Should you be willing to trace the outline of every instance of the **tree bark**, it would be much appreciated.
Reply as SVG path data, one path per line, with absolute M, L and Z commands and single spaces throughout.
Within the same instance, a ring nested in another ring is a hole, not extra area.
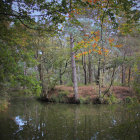
M 42 90 L 41 95 L 44 99 L 44 97 L 47 97 L 46 91 L 47 92 L 44 85 L 44 76 L 43 71 L 44 73 L 43 68 L 43 64 L 42 63 L 43 59 L 42 61 L 43 57 L 42 59 L 43 51 L 42 54 L 40 57 L 40 64 L 38 66 L 38 70 L 41 83 L 40 86 L 41 84 Z
M 97 73 L 96 84 L 99 85 L 100 77 L 100 59 L 99 57 L 98 64 L 98 69 Z
M 125 67 L 123 63 L 122 68 L 122 85 L 125 85 Z
M 60 85 L 64 84 L 63 83 L 62 78 L 62 73 L 61 75 L 62 71 L 61 73 L 61 67 L 59 71 L 59 75 Z
M 92 72 L 91 61 L 91 57 L 89 53 L 88 56 L 88 61 L 89 61 L 88 65 L 89 77 L 89 83 L 92 83 Z
M 131 73 L 131 67 L 129 67 L 129 71 L 128 78 L 128 86 L 130 86 Z
M 71 60 L 72 74 L 73 83 L 74 95 L 75 101 L 79 100 L 78 99 L 78 91 L 77 78 L 76 67 L 75 60 L 74 55 L 75 57 L 75 52 L 73 51 L 74 45 L 74 41 L 73 36 L 74 35 L 70 34 L 70 41 L 71 55 Z
M 86 61 L 86 56 L 84 55 L 82 55 L 82 62 L 84 73 L 84 84 L 87 85 L 87 74 Z
M 101 99 L 101 88 L 100 75 L 100 69 L 101 65 L 100 67 L 101 63 L 101 58 L 99 56 L 98 69 L 98 78 L 99 90 L 99 99 Z

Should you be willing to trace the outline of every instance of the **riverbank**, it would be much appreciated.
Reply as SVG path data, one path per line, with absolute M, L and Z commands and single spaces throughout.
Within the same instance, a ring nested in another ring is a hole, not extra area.
M 9 103 L 7 99 L 0 99 L 0 112 L 3 111 L 5 111 L 8 107 Z
M 112 86 L 112 88 L 110 90 L 109 94 L 106 94 L 102 100 L 103 101 L 99 101 L 98 94 L 98 87 L 96 86 L 79 86 L 78 90 L 79 92 L 79 103 L 90 104 L 88 103 L 99 104 L 101 103 L 106 104 L 110 104 L 123 102 L 127 103 L 134 102 L 138 102 L 138 101 L 135 94 L 131 88 L 130 87 L 118 86 Z M 56 86 L 56 87 L 53 91 L 49 93 L 47 100 L 47 101 L 51 102 L 68 103 L 74 103 L 73 92 L 73 87 L 69 86 L 66 86 L 62 85 L 60 86 Z M 103 94 L 106 89 L 105 87 L 101 89 Z

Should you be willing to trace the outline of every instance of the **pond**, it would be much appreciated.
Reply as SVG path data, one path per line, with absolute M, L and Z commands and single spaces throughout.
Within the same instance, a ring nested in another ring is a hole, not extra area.
M 122 140 L 140 140 L 140 105 L 131 106 L 133 105 L 87 105 L 57 104 L 53 104 L 43 103 L 38 101 L 34 99 L 26 98 L 15 98 L 11 100 L 11 104 L 6 112 L 0 112 L 0 140 L 34 140 L 38 139 L 43 140 Z

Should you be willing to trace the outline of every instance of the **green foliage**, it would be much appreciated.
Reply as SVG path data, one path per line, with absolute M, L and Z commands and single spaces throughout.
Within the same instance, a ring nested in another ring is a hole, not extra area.
M 119 98 L 118 100 L 114 94 L 110 94 L 112 95 L 106 96 L 104 97 L 103 102 L 107 104 L 113 104 L 121 102 L 119 100 Z
M 131 97 L 130 96 L 126 97 L 123 101 L 124 103 L 129 104 L 135 104 L 139 103 L 138 98 L 136 97 Z
M 58 92 L 58 95 L 54 94 L 52 95 L 50 101 L 60 103 L 67 103 L 68 101 L 68 99 L 69 91 L 62 91 L 62 90 Z
M 89 104 L 90 102 L 90 97 L 88 96 L 86 97 L 80 97 L 79 99 L 81 104 Z
M 67 82 L 69 83 L 66 84 L 66 86 L 73 86 L 73 84 L 71 80 Z
M 36 84 L 36 86 L 34 86 L 34 91 L 37 97 L 40 97 L 42 89 L 43 88 L 39 85 L 41 84 Z
M 0 99 L 0 112 L 5 110 L 9 107 L 8 106 L 9 103 L 7 99 Z
M 69 96 L 69 91 L 59 91 L 58 96 L 57 96 L 60 104 L 61 103 L 66 103 L 67 102 L 68 94 Z
M 140 84 L 137 82 L 138 83 L 134 82 L 133 87 L 133 89 L 138 100 L 140 101 Z
M 124 103 L 133 103 L 133 99 L 132 98 L 128 96 L 128 98 L 127 96 L 124 100 Z

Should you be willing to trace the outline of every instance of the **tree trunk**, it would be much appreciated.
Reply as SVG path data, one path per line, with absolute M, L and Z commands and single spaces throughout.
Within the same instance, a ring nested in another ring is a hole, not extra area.
M 89 77 L 89 83 L 92 83 L 92 74 L 91 61 L 91 57 L 89 53 L 88 56 L 88 61 L 89 61 L 88 65 Z
M 47 97 L 46 92 L 46 90 L 44 86 L 44 79 L 43 68 L 42 59 L 42 55 L 40 58 L 40 64 L 38 66 L 39 75 L 41 83 L 42 90 L 41 95 L 43 97 Z M 42 54 L 43 56 L 43 51 Z
M 27 74 L 27 69 L 25 61 L 24 63 L 24 76 L 28 75 Z M 23 89 L 26 89 L 26 85 L 25 86 L 24 84 Z
M 130 86 L 131 73 L 131 67 L 129 67 L 129 71 L 128 78 L 128 86 Z
M 84 73 L 84 84 L 87 85 L 87 75 L 86 62 L 86 56 L 84 55 L 82 55 L 82 62 Z
M 99 85 L 100 77 L 100 59 L 99 57 L 98 64 L 98 69 L 97 73 L 96 84 Z
M 101 59 L 99 56 L 98 69 L 98 79 L 99 91 L 99 101 L 101 98 L 101 88 L 100 75 L 100 67 L 101 63 L 100 65 L 101 61 L 100 63 Z
M 63 83 L 62 79 L 61 68 L 59 71 L 59 75 L 60 85 L 64 84 Z
M 122 85 L 125 85 L 125 67 L 123 63 L 122 68 Z
M 75 101 L 78 101 L 78 91 L 77 78 L 76 67 L 75 60 L 74 55 L 75 57 L 75 52 L 73 51 L 74 45 L 74 41 L 73 36 L 74 35 L 70 34 L 70 41 L 71 55 L 71 60 L 72 74 L 73 83 L 74 95 Z
M 78 82 L 82 83 L 81 82 L 80 73 L 80 68 L 79 64 L 77 68 L 78 72 Z

